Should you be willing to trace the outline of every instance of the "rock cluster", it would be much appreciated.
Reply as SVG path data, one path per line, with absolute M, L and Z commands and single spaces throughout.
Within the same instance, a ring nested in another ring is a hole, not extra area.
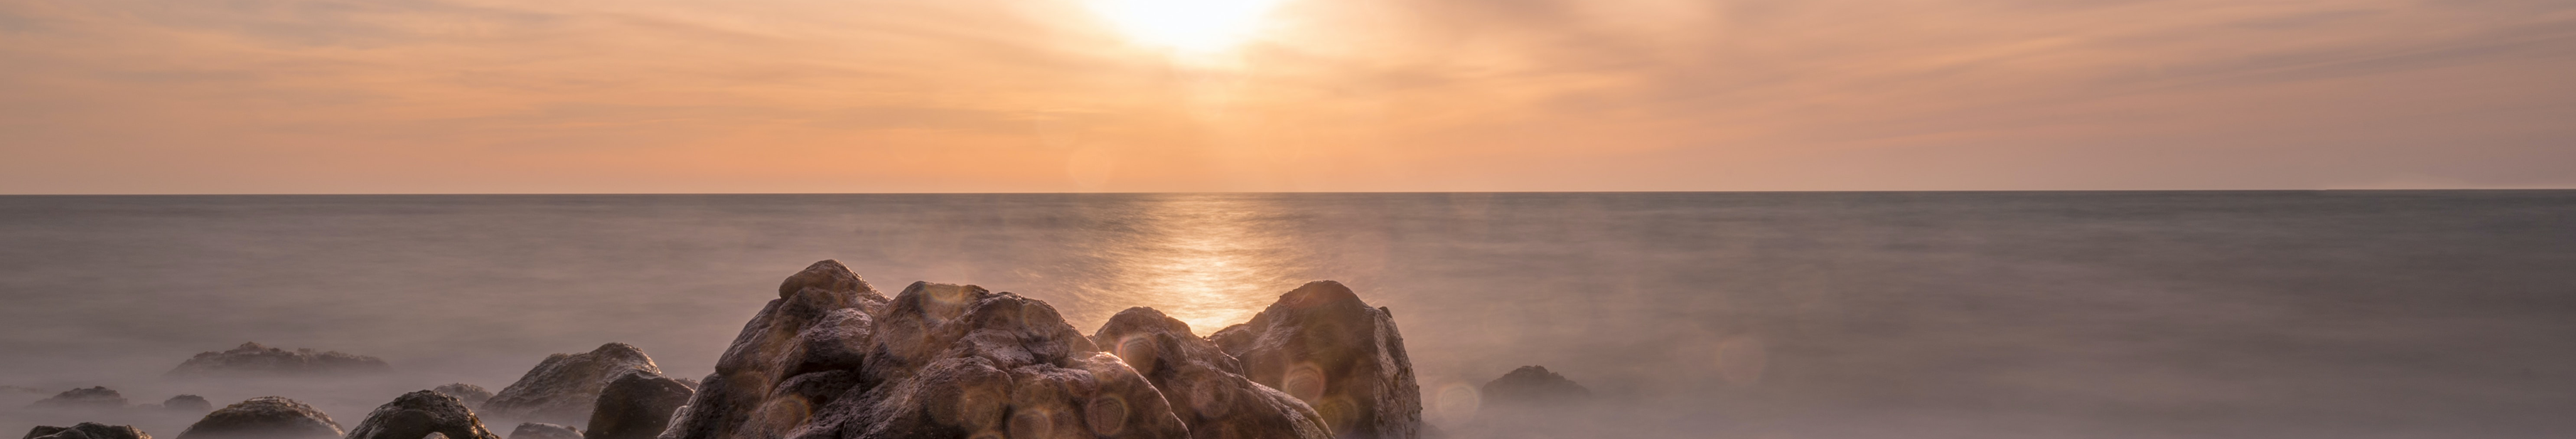
M 308 405 L 286 398 L 270 396 L 251 399 L 216 410 L 190 426 L 176 438 L 183 439 L 322 439 L 341 438 L 344 433 L 340 426 L 327 415 Z
M 1387 308 L 1371 308 L 1346 286 L 1334 281 L 1316 281 L 1285 294 L 1250 321 L 1218 331 L 1208 337 L 1230 355 L 1241 361 L 1246 377 L 1304 401 L 1323 417 L 1334 437 L 1408 439 L 1422 436 L 1420 392 L 1402 339 Z
M 660 369 L 642 350 L 624 343 L 608 343 L 586 353 L 551 355 L 517 381 L 491 396 L 482 406 L 483 411 L 496 418 L 575 425 L 584 424 L 593 412 L 601 391 L 614 379 L 630 371 L 637 371 L 660 375 Z
M 420 439 L 430 435 L 440 435 L 449 439 L 502 439 L 487 430 L 476 415 L 455 397 L 430 390 L 409 392 L 374 410 L 358 425 L 349 431 L 346 439 Z
M 479 386 L 462 383 L 452 383 L 435 387 L 430 390 L 435 392 L 455 397 L 469 408 L 481 408 L 484 403 L 493 397 L 493 393 Z
M 200 377 L 285 376 L 380 373 L 391 371 L 390 365 L 378 358 L 331 351 L 318 351 L 311 349 L 288 350 L 264 346 L 257 343 L 245 343 L 231 350 L 216 352 L 203 352 L 184 362 L 165 375 L 173 377 L 189 378 Z
M 599 394 L 594 412 L 589 418 L 584 437 L 588 439 L 650 439 L 665 430 L 673 413 L 693 396 L 694 391 L 681 381 L 642 371 L 629 371 L 612 380 Z
M 1582 386 L 1541 366 L 1523 366 L 1483 385 L 1480 390 L 1481 399 L 1480 404 L 1487 407 L 1505 407 L 1517 405 L 1542 405 L 1575 402 L 1591 399 L 1591 392 Z
M 64 409 L 122 409 L 129 403 L 118 391 L 103 387 L 90 387 L 73 389 L 33 403 L 30 407 L 39 408 Z
M 783 281 L 778 296 L 753 317 L 659 439 L 808 438 L 1098 437 L 1103 438 L 1414 438 L 1419 434 L 1419 396 L 1398 334 L 1384 309 L 1370 308 L 1338 283 L 1320 282 L 1293 291 L 1251 323 L 1221 332 L 1216 341 L 1198 338 L 1182 323 L 1145 308 L 1127 310 L 1089 338 L 1078 333 L 1046 302 L 968 285 L 915 283 L 887 299 L 836 261 L 821 261 Z
M 128 426 L 114 426 L 85 422 L 69 427 L 37 426 L 26 435 L 24 439 L 152 439 L 152 436 L 134 427 Z

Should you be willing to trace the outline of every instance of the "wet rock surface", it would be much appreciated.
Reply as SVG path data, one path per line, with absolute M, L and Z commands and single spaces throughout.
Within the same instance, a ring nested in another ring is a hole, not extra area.
M 134 427 L 84 422 L 70 427 L 40 426 L 31 430 L 23 439 L 152 439 L 152 436 Z
M 590 417 L 583 437 L 590 439 L 650 439 L 665 430 L 674 412 L 687 403 L 694 393 L 688 386 L 678 380 L 639 371 L 629 371 L 610 382 L 602 391 L 596 403 L 596 410 Z
M 507 439 L 582 439 L 582 435 L 574 428 L 561 425 L 544 423 L 521 423 L 511 432 Z
M 211 402 L 200 396 L 183 394 L 175 396 L 161 403 L 160 408 L 169 411 L 197 413 L 203 413 L 213 410 Z
M 348 432 L 346 439 L 418 439 L 432 435 L 440 435 L 452 439 L 501 439 L 489 432 L 474 413 L 455 397 L 430 390 L 409 392 L 374 410 L 359 424 Z
M 1483 385 L 1480 390 L 1481 405 L 1489 407 L 1506 407 L 1518 405 L 1545 405 L 1570 403 L 1590 400 L 1592 394 L 1588 389 L 1561 375 L 1540 366 L 1523 366 Z
M 593 412 L 600 393 L 610 381 L 629 371 L 639 371 L 659 375 L 661 371 L 648 355 L 634 346 L 622 343 L 608 343 L 586 353 L 551 355 L 518 380 L 495 394 L 483 404 L 482 411 L 496 418 L 575 425 L 585 424 L 589 415 Z
M 379 358 L 332 351 L 319 351 L 311 349 L 288 350 L 270 347 L 251 342 L 226 351 L 200 353 L 168 372 L 166 376 L 181 378 L 194 378 L 268 376 L 341 375 L 381 373 L 391 371 L 391 366 Z
M 122 409 L 129 403 L 120 393 L 112 389 L 101 386 L 99 387 L 79 388 L 66 391 L 45 399 L 34 402 L 29 407 L 55 409 Z
M 435 392 L 455 397 L 467 407 L 478 409 L 486 402 L 493 397 L 493 393 L 479 386 L 462 383 L 452 383 L 435 387 L 430 390 Z
M 1327 438 L 1330 434 L 1318 414 L 1300 400 L 1244 377 L 1239 362 L 1212 342 L 1194 335 L 1187 324 L 1148 307 L 1129 308 L 1115 315 L 1090 338 L 1152 382 L 1196 438 Z
M 216 410 L 193 424 L 176 437 L 182 439 L 308 439 L 339 438 L 344 435 L 341 427 L 328 416 L 310 406 L 290 399 L 272 396 L 251 399 Z
M 1212 341 L 1241 362 L 1246 377 L 1304 401 L 1322 417 L 1335 438 L 1408 439 L 1422 436 L 1420 392 L 1390 310 L 1370 307 L 1346 286 L 1334 281 L 1316 281 L 1287 293 L 1247 323 L 1229 327 L 1209 336 Z
M 779 287 L 781 298 L 772 300 L 755 314 L 717 362 L 715 372 L 699 382 L 694 396 L 676 419 L 668 437 L 699 438 L 729 438 L 741 434 L 765 433 L 773 437 L 803 423 L 813 410 L 858 384 L 855 372 L 865 357 L 873 322 L 871 312 L 882 309 L 889 300 L 836 261 L 820 261 L 787 278 Z

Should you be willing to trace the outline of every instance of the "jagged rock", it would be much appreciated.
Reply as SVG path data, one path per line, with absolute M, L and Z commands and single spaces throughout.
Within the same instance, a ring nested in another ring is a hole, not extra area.
M 35 408 L 70 409 L 117 409 L 124 408 L 128 402 L 118 391 L 103 387 L 79 388 L 63 392 L 42 400 L 37 401 L 29 406 Z
M 1247 323 L 1230 327 L 1209 336 L 1227 353 L 1241 361 L 1246 377 L 1300 399 L 1319 412 L 1336 438 L 1379 439 L 1413 439 L 1421 436 L 1421 408 L 1419 388 L 1390 310 L 1370 307 L 1346 287 L 1335 281 L 1316 281 L 1287 293 Z
M 1320 416 L 1305 403 L 1289 395 L 1245 378 L 1238 361 L 1209 341 L 1196 336 L 1185 322 L 1173 319 L 1152 308 L 1135 307 L 1116 314 L 1090 338 L 1154 384 L 1196 439 L 1259 438 L 1323 439 L 1331 436 Z
M 491 392 L 479 386 L 462 383 L 452 383 L 435 387 L 430 390 L 443 394 L 456 397 L 470 409 L 479 408 L 494 395 Z
M 517 381 L 497 393 L 484 403 L 482 410 L 497 418 L 568 424 L 583 424 L 594 410 L 599 394 L 609 381 L 628 371 L 639 371 L 661 374 L 659 367 L 640 349 L 624 343 L 608 343 L 588 353 L 551 355 Z
M 582 434 L 570 427 L 555 424 L 541 423 L 522 423 L 513 430 L 507 439 L 583 439 Z
M 378 358 L 331 351 L 316 351 L 312 349 L 297 349 L 292 351 L 264 346 L 257 343 L 246 343 L 228 351 L 200 353 L 165 374 L 172 377 L 226 377 L 276 375 L 314 375 L 379 373 L 391 371 L 390 365 Z
M 501 439 L 488 431 L 477 416 L 456 397 L 430 390 L 421 390 L 405 394 L 371 412 L 360 424 L 350 430 L 346 439 L 418 439 L 434 434 L 454 439 Z
M 210 402 L 201 396 L 182 394 L 173 397 L 162 403 L 160 407 L 165 410 L 195 413 L 210 412 L 213 408 Z
M 694 393 L 689 387 L 677 380 L 638 371 L 629 371 L 610 382 L 600 394 L 583 436 L 587 439 L 650 439 L 666 429 L 674 412 L 689 401 Z
M 287 398 L 271 396 L 251 399 L 216 410 L 193 424 L 179 435 L 177 439 L 328 439 L 342 437 L 342 428 L 328 416 L 310 406 Z
M 697 384 L 696 393 L 669 429 L 680 438 L 732 438 L 739 431 L 764 431 L 774 435 L 803 422 L 813 411 L 856 384 L 856 371 L 867 352 L 874 311 L 882 309 L 888 300 L 837 262 L 825 259 L 786 279 L 781 286 L 782 298 L 772 300 L 752 318 L 716 364 L 715 371 Z
M 96 423 L 83 422 L 70 427 L 39 426 L 32 429 L 24 439 L 152 439 L 152 436 L 134 427 L 128 426 L 113 426 Z
M 1541 366 L 1523 366 L 1483 385 L 1480 392 L 1482 406 L 1495 407 L 1518 405 L 1544 405 L 1590 400 L 1591 392 L 1582 386 Z

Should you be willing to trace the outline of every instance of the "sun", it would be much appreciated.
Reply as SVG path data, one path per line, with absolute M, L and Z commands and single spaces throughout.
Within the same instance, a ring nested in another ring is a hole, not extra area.
M 1141 43 L 1167 47 L 1186 52 L 1205 53 L 1221 51 L 1233 47 L 1252 35 L 1258 28 L 1262 19 L 1281 0 L 1088 0 L 1089 7 L 1130 37 Z

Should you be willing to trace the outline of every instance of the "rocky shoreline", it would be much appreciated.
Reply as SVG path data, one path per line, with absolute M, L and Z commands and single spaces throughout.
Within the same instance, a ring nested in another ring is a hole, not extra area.
M 915 282 L 889 298 L 837 261 L 824 260 L 786 278 L 768 304 L 745 324 L 712 373 L 697 381 L 667 376 L 635 346 L 612 342 L 585 353 L 554 354 L 497 393 L 463 382 L 404 394 L 347 428 L 304 403 L 280 397 L 255 398 L 213 410 L 177 436 L 181 439 L 286 438 L 409 439 L 503 439 L 484 424 L 485 417 L 524 421 L 510 430 L 509 439 L 931 438 L 1182 438 L 1409 439 L 1441 436 L 1422 421 L 1422 396 L 1391 309 L 1370 306 L 1348 287 L 1332 281 L 1314 281 L 1289 292 L 1249 321 L 1201 336 L 1186 324 L 1147 306 L 1124 310 L 1087 336 L 1075 329 L 1046 302 L 975 286 Z M 251 343 L 231 351 L 200 354 L 171 375 L 193 377 L 279 372 L 368 372 L 388 368 L 381 360 L 337 352 L 289 351 Z M 134 427 L 84 423 L 68 427 L 36 427 L 26 439 L 152 438 Z M 38 406 L 128 407 L 114 390 L 90 387 L 38 402 Z M 1544 368 L 1520 371 L 1498 383 L 1536 382 L 1532 396 L 1581 391 Z M 160 405 L 167 410 L 207 410 L 205 400 L 185 395 Z

